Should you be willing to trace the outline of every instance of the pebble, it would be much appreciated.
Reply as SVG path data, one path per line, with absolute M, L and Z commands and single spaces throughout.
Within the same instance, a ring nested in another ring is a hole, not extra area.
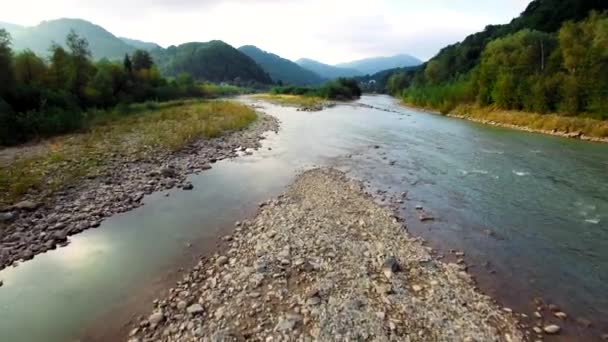
M 203 307 L 199 304 L 198 303 L 192 305 L 187 308 L 187 312 L 192 315 L 195 315 L 203 313 L 204 311 Z
M 159 311 L 152 314 L 148 317 L 148 322 L 149 320 L 150 324 L 154 324 L 156 325 L 163 321 L 165 317 L 164 318 L 164 313 L 161 311 Z
M 551 324 L 553 325 L 548 325 L 543 328 L 543 331 L 548 334 L 556 334 L 560 332 L 561 328 L 557 325 Z

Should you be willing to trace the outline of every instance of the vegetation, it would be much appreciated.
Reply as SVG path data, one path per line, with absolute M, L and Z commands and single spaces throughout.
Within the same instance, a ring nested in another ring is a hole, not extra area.
M 118 156 L 133 159 L 141 158 L 152 152 L 176 150 L 200 138 L 216 137 L 225 131 L 238 130 L 245 127 L 256 119 L 256 113 L 247 106 L 224 101 L 174 101 L 159 104 L 154 102 L 120 107 L 113 110 L 101 111 L 93 110 L 91 126 L 87 133 L 60 136 L 48 141 L 42 153 L 22 153 L 17 160 L 6 165 L 0 165 L 0 207 L 12 203 L 27 191 L 38 191 L 47 194 L 75 183 L 84 178 L 99 175 L 108 171 L 109 161 Z
M 165 50 L 158 49 L 151 52 L 154 57 L 162 74 L 169 76 L 177 76 L 184 73 L 191 75 L 196 81 L 219 82 L 225 82 L 241 86 L 254 87 L 273 83 L 269 75 L 249 57 L 231 46 L 221 41 L 212 41 L 207 43 L 188 43 L 177 46 L 171 46 Z
M 463 42 L 447 47 L 421 68 L 414 70 L 396 70 L 387 78 L 385 89 L 394 95 L 401 97 L 408 103 L 449 113 L 456 108 L 488 108 L 493 121 L 500 121 L 497 113 L 504 113 L 506 124 L 513 120 L 506 113 L 517 111 L 542 114 L 553 113 L 561 116 L 591 118 L 599 120 L 608 119 L 608 12 L 589 11 L 608 8 L 608 4 L 601 1 L 588 0 L 578 1 L 534 0 L 523 14 L 507 25 L 489 26 L 484 31 L 467 37 Z M 545 116 L 546 121 L 554 123 L 556 127 L 550 128 L 573 127 L 571 120 L 562 120 L 558 125 L 553 116 Z M 590 135 L 607 134 L 601 129 L 585 129 Z M 538 117 L 531 114 L 529 126 L 538 126 Z M 588 121 L 582 120 L 578 126 L 588 126 Z M 520 116 L 517 121 L 522 125 Z
M 323 83 L 323 79 L 318 75 L 310 70 L 306 69 L 291 61 L 280 57 L 280 56 L 266 52 L 254 46 L 244 46 L 239 48 L 240 51 L 248 56 L 269 73 L 273 81 L 279 84 L 302 86 L 317 85 Z
M 270 94 L 261 94 L 254 96 L 259 99 L 284 105 L 302 107 L 310 108 L 319 106 L 326 102 L 326 99 L 318 96 L 310 95 L 279 94 L 275 92 Z
M 116 106 L 125 107 L 128 103 L 150 101 L 165 101 L 179 98 L 194 97 L 215 97 L 240 93 L 242 89 L 233 86 L 204 84 L 199 86 L 188 74 L 181 74 L 170 80 L 162 78 L 150 54 L 142 50 L 136 50 L 132 55 L 125 55 L 123 62 L 111 62 L 104 59 L 96 63 L 92 62 L 91 53 L 86 40 L 73 32 L 68 35 L 66 42 L 67 50 L 58 45 L 53 46 L 51 56 L 48 62 L 29 50 L 14 54 L 11 49 L 11 37 L 6 31 L 0 29 L 0 145 L 10 145 L 36 138 L 53 136 L 87 128 L 94 119 L 97 112 L 93 108 L 106 109 Z
M 333 81 L 330 81 L 319 87 L 297 87 L 293 86 L 281 87 L 276 87 L 271 89 L 271 94 L 276 95 L 290 95 L 307 97 L 318 98 L 329 100 L 352 100 L 360 97 L 362 93 L 357 81 L 353 79 L 340 78 Z

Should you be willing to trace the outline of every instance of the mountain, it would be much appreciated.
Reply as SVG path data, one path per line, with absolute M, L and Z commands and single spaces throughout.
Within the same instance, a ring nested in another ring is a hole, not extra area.
M 333 79 L 341 77 L 348 77 L 359 76 L 364 74 L 358 70 L 347 68 L 343 68 L 325 64 L 311 59 L 303 58 L 296 61 L 297 64 L 304 68 L 314 72 L 315 73 L 326 79 Z
M 153 50 L 151 53 L 161 72 L 168 76 L 176 76 L 182 73 L 189 73 L 194 79 L 215 82 L 233 82 L 237 81 L 269 84 L 273 82 L 268 74 L 252 59 L 238 50 L 222 41 L 215 40 L 205 43 L 193 42 L 167 48 L 166 50 L 160 49 Z
M 355 69 L 367 75 L 371 75 L 384 70 L 407 67 L 417 66 L 423 63 L 422 61 L 415 57 L 405 54 L 398 55 L 387 57 L 379 57 L 364 59 L 346 63 L 337 64 L 336 67 Z
M 238 50 L 247 55 L 268 72 L 274 82 L 282 81 L 284 84 L 303 85 L 317 85 L 322 83 L 323 79 L 318 75 L 310 70 L 306 69 L 291 61 L 274 54 L 262 50 L 254 46 L 249 45 L 240 47 Z
M 135 49 L 103 28 L 84 20 L 78 19 L 56 19 L 58 20 L 43 21 L 38 26 L 20 28 L 13 25 L 13 31 L 10 31 L 13 39 L 13 48 L 17 51 L 26 49 L 30 49 L 37 54 L 45 56 L 49 54 L 49 49 L 54 42 L 64 46 L 66 37 L 71 30 L 73 30 L 82 37 L 87 39 L 94 58 L 99 59 L 103 58 L 116 59 L 123 58 L 125 54 L 132 53 Z
M 141 50 L 150 51 L 157 49 L 162 48 L 162 47 L 155 43 L 151 42 L 147 42 L 134 39 L 131 39 L 123 37 L 119 37 L 119 39 L 123 41 L 125 43 L 131 46 Z
M 0 22 L 0 28 L 3 28 L 13 36 L 19 33 L 19 31 L 23 30 L 25 27 L 20 25 L 9 23 L 4 22 Z

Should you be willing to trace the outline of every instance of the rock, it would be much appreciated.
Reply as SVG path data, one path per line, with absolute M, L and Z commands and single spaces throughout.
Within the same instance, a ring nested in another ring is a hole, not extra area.
M 394 274 L 400 270 L 400 266 L 397 260 L 394 256 L 389 256 L 391 257 L 386 258 L 383 264 L 382 268 L 383 274 L 387 277 L 385 278 L 391 279 Z
M 194 184 L 188 183 L 184 185 L 183 185 L 182 189 L 185 190 L 190 191 L 188 190 L 193 190 L 194 186 L 192 185 Z
M 16 214 L 13 212 L 2 212 L 4 213 L 0 213 L 0 223 L 5 222 L 11 222 L 16 218 Z
M 217 258 L 216 263 L 218 266 L 222 266 L 228 263 L 228 258 L 225 256 L 221 256 Z
M 540 327 L 536 326 L 534 327 L 533 328 L 534 332 L 538 334 L 541 334 L 543 331 Z
M 423 290 L 423 287 L 419 285 L 414 285 L 413 284 L 412 289 L 415 292 L 419 292 Z
M 557 312 L 555 312 L 554 315 L 558 318 L 562 319 L 566 319 L 567 318 L 567 314 L 563 312 L 559 311 Z
M 39 206 L 39 204 L 32 201 L 26 200 L 16 204 L 11 207 L 12 209 L 17 210 L 31 211 L 37 209 Z
M 149 323 L 155 325 L 157 325 L 162 322 L 165 318 L 163 311 L 157 311 L 149 316 L 148 319 Z
M 415 208 L 417 210 L 423 210 L 423 206 L 421 205 L 416 205 Z
M 294 329 L 298 323 L 302 321 L 302 316 L 295 314 L 289 314 L 280 320 L 275 329 L 276 330 L 282 332 L 288 332 L 294 330 Z
M 559 333 L 561 329 L 558 325 L 552 324 L 553 325 L 548 325 L 543 328 L 543 331 L 547 334 L 555 334 Z
M 321 303 L 321 299 L 317 296 L 313 296 L 306 301 L 306 305 L 311 306 L 315 306 L 320 304 Z
M 67 233 L 64 231 L 55 231 L 57 232 L 53 232 L 52 237 L 55 241 L 60 242 L 65 242 L 67 239 Z
M 188 306 L 187 302 L 183 301 L 179 301 L 177 304 L 178 311 L 179 310 L 185 310 Z
M 192 305 L 187 308 L 187 312 L 192 315 L 195 315 L 203 313 L 204 311 L 203 307 L 199 304 L 198 303 Z
M 159 172 L 160 174 L 161 175 L 166 178 L 173 178 L 177 177 L 177 174 L 176 169 L 170 166 L 168 167 L 161 168 Z
M 3 285 L 3 281 L 1 279 L 0 281 L 0 287 L 4 286 Z

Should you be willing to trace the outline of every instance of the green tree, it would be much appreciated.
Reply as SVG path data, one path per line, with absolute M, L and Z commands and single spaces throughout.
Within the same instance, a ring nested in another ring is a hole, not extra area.
M 151 56 L 147 51 L 141 50 L 137 50 L 133 53 L 132 58 L 132 62 L 133 70 L 137 71 L 146 69 L 146 70 L 151 68 L 154 65 L 153 60 Z
M 71 90 L 83 105 L 86 100 L 86 96 L 85 92 L 94 72 L 94 68 L 90 60 L 92 55 L 90 50 L 88 41 L 84 38 L 82 38 L 72 30 L 68 35 L 66 39 L 66 44 L 70 52 L 71 67 L 70 70 L 70 82 Z
M 30 50 L 26 50 L 19 53 L 14 57 L 14 71 L 16 80 L 24 84 L 40 86 L 45 82 L 47 75 L 47 67 L 44 61 Z
M 7 93 L 11 90 L 14 80 L 13 65 L 12 58 L 11 41 L 11 37 L 9 33 L 4 29 L 0 29 L 0 97 L 6 96 Z
M 123 62 L 123 66 L 125 71 L 129 74 L 131 74 L 133 70 L 132 63 L 130 58 L 128 54 L 125 54 L 125 56 Z

